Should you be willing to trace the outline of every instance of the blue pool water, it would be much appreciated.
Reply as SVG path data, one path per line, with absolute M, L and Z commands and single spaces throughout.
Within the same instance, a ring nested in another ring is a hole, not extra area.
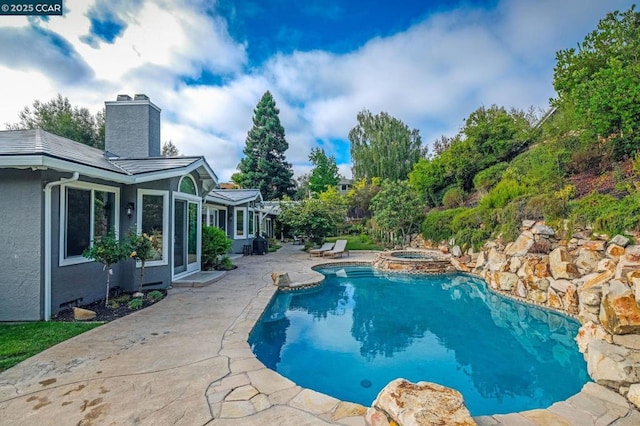
M 335 267 L 318 270 L 327 276 L 324 284 L 314 289 L 300 292 L 278 292 L 250 335 L 249 343 L 256 356 L 267 366 L 300 385 L 341 399 L 370 406 L 380 390 L 398 376 L 414 382 L 429 380 L 461 391 L 472 416 L 497 414 L 546 407 L 578 392 L 588 380 L 585 363 L 574 340 L 580 323 L 565 316 L 516 302 L 487 291 L 483 280 L 466 275 L 444 275 L 416 276 L 383 273 L 368 267 Z

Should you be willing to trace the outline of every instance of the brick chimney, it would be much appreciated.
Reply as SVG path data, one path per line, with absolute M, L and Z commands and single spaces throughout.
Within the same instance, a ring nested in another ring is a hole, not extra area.
M 105 150 L 120 157 L 129 158 L 159 157 L 161 152 L 160 133 L 160 116 L 161 110 L 149 100 L 149 97 L 143 94 L 136 94 L 133 99 L 128 95 L 119 94 L 116 101 L 105 101 Z

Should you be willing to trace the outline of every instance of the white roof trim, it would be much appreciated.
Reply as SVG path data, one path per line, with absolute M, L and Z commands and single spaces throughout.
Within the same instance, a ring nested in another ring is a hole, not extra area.
M 0 156 L 0 167 L 21 168 L 44 167 L 60 171 L 71 172 L 79 172 L 85 176 L 93 177 L 111 181 L 116 183 L 129 184 L 133 184 L 149 182 L 174 177 L 181 176 L 185 174 L 201 168 L 208 174 L 210 179 L 202 178 L 200 179 L 212 181 L 212 188 L 218 182 L 217 177 L 213 171 L 202 158 L 186 166 L 164 171 L 160 171 L 144 173 L 140 175 L 131 175 L 102 169 L 52 157 L 45 155 L 19 155 L 15 156 Z

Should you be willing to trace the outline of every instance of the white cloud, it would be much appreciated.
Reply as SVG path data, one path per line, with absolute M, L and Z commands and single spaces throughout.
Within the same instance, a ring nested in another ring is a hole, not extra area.
M 374 113 L 385 111 L 419 130 L 426 144 L 443 134 L 451 136 L 459 130 L 462 120 L 478 107 L 494 104 L 525 109 L 530 106 L 544 108 L 553 93 L 552 81 L 556 50 L 575 46 L 610 9 L 627 10 L 630 1 L 567 0 L 563 2 L 550 1 L 503 0 L 490 10 L 461 8 L 432 16 L 401 33 L 371 40 L 354 51 L 341 55 L 319 50 L 276 55 L 259 68 L 249 68 L 245 44 L 231 39 L 225 21 L 203 11 L 204 3 L 151 0 L 129 3 L 120 2 L 67 0 L 65 17 L 53 17 L 46 22 L 6 16 L 0 23 L 0 79 L 3 83 L 3 98 L 0 102 L 0 123 L 15 122 L 19 111 L 35 99 L 49 100 L 59 92 L 74 104 L 96 111 L 119 93 L 146 93 L 162 110 L 162 141 L 172 140 L 183 154 L 205 155 L 222 180 L 229 179 L 240 159 L 256 104 L 267 89 L 273 92 L 290 147 L 287 156 L 298 176 L 309 170 L 308 155 L 312 147 L 322 145 L 330 155 L 335 146 L 343 152 L 335 157 L 346 158 L 349 144 L 332 142 L 345 139 L 356 122 L 356 114 L 365 107 Z M 124 29 L 110 44 L 99 38 L 86 42 L 91 26 L 89 16 L 114 13 Z M 202 72 L 221 77 L 217 85 L 187 85 L 184 77 L 199 78 Z M 350 176 L 350 164 L 340 163 L 342 173 Z M 56 42 L 67 50 L 55 50 Z

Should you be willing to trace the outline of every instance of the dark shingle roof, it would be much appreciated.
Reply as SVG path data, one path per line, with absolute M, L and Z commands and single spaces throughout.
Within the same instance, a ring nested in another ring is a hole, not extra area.
M 111 157 L 103 151 L 48 132 L 41 129 L 29 130 L 0 131 L 0 157 L 23 156 L 45 156 L 96 168 L 128 176 L 133 176 L 148 173 L 169 171 L 186 167 L 203 159 L 203 157 L 164 157 L 142 158 L 125 158 Z
M 111 162 L 131 174 L 138 174 L 176 169 L 185 167 L 201 159 L 201 157 L 154 157 L 150 158 L 138 158 L 140 159 L 122 158 L 112 159 Z
M 208 196 L 214 197 L 229 201 L 233 203 L 236 203 L 252 201 L 261 196 L 260 190 L 256 189 L 214 189 L 209 192 Z
M 120 168 L 110 162 L 104 155 L 104 151 L 58 136 L 40 129 L 33 130 L 0 131 L 0 156 L 43 155 L 90 166 L 119 173 L 125 173 Z

